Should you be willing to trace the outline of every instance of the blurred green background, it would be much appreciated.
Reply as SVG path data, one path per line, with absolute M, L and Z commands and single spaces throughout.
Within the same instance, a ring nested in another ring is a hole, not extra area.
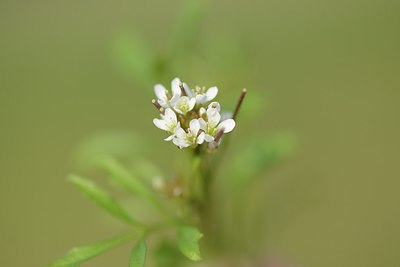
M 153 95 L 152 86 L 140 79 L 142 75 L 132 75 L 121 58 L 126 56 L 124 49 L 130 39 L 142 37 L 149 54 L 160 59 L 160 73 L 165 75 L 160 82 L 167 83 L 176 76 L 193 85 L 219 86 L 221 102 L 231 109 L 241 88 L 246 87 L 254 98 L 242 107 L 256 112 L 241 116 L 232 144 L 236 153 L 240 153 L 241 143 L 254 133 L 265 135 L 280 131 L 294 133 L 299 143 L 295 155 L 271 171 L 266 179 L 254 186 L 254 190 L 264 190 L 266 197 L 262 199 L 268 219 L 268 247 L 301 266 L 350 267 L 399 266 L 400 232 L 399 188 L 400 84 L 400 2 L 393 0 L 371 1 L 318 1 L 312 0 L 290 1 L 210 1 L 203 8 L 203 17 L 189 50 L 175 58 L 162 57 L 163 52 L 171 50 L 171 42 L 185 43 L 185 39 L 173 38 L 176 21 L 186 1 L 20 1 L 2 0 L 0 4 L 0 238 L 0 266 L 43 266 L 63 255 L 72 246 L 109 238 L 125 228 L 103 214 L 66 182 L 65 175 L 77 169 L 74 158 L 77 145 L 89 136 L 102 131 L 126 131 L 144 134 L 149 145 L 144 149 L 147 157 L 153 158 L 162 166 L 169 166 L 165 159 L 177 152 L 172 146 L 163 142 L 160 133 L 151 123 L 156 112 L 149 102 Z M 129 244 L 109 252 L 83 266 L 126 266 L 130 249 Z M 164 64 L 178 65 L 176 73 L 162 73 Z

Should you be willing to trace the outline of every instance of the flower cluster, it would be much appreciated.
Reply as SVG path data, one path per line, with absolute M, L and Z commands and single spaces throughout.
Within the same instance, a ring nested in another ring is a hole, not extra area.
M 217 87 L 212 87 L 207 90 L 203 87 L 189 88 L 187 84 L 181 82 L 179 78 L 175 78 L 171 84 L 171 92 L 166 89 L 163 85 L 158 84 L 154 86 L 154 91 L 158 99 L 152 101 L 160 113 L 161 119 L 153 119 L 155 126 L 167 132 L 168 136 L 164 141 L 171 141 L 180 148 L 195 147 L 204 143 L 209 143 L 209 147 L 216 147 L 220 144 L 223 133 L 231 132 L 235 127 L 235 120 L 232 118 L 221 119 L 221 108 L 219 102 L 211 102 L 217 95 L 218 91 Z

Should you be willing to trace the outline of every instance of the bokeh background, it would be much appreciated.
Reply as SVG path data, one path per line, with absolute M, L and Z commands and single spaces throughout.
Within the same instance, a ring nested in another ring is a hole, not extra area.
M 75 157 L 77 145 L 98 132 L 119 133 L 133 132 L 145 136 L 147 144 L 141 151 L 164 167 L 168 166 L 168 158 L 176 152 L 171 145 L 162 142 L 160 132 L 151 124 L 156 112 L 150 104 L 152 93 L 151 77 L 146 77 L 146 56 L 157 60 L 160 82 L 167 83 L 177 75 L 192 85 L 217 85 L 221 93 L 220 98 L 226 107 L 233 107 L 240 89 L 246 87 L 249 91 L 249 99 L 232 140 L 233 150 L 240 154 L 241 144 L 255 134 L 268 136 L 279 131 L 296 135 L 297 148 L 292 156 L 271 170 L 266 178 L 252 189 L 265 191 L 265 197 L 258 200 L 266 209 L 268 229 L 268 248 L 297 266 L 352 267 L 399 266 L 400 232 L 399 188 L 400 84 L 400 2 L 395 0 L 277 1 L 209 1 L 193 14 L 195 26 L 180 24 L 188 1 L 102 1 L 21 1 L 1 0 L 0 8 L 0 266 L 43 266 L 57 259 L 73 246 L 103 239 L 122 231 L 123 227 L 105 215 L 66 182 L 66 175 L 78 169 Z M 111 251 L 83 266 L 127 266 L 130 248 L 129 244 Z

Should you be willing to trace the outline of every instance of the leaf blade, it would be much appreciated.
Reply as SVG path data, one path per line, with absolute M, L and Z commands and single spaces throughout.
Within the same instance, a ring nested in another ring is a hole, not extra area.
M 146 244 L 144 240 L 140 240 L 133 248 L 131 254 L 130 262 L 129 267 L 143 267 L 145 266 L 145 262 L 147 250 L 147 248 Z
M 178 230 L 177 236 L 178 246 L 183 255 L 184 255 L 188 258 L 193 261 L 197 261 L 201 260 L 201 256 L 199 247 L 198 242 L 203 236 L 203 235 L 197 228 L 190 226 L 181 226 Z
M 88 179 L 82 177 L 77 175 L 69 175 L 69 181 L 73 183 L 81 192 L 93 201 L 98 205 L 115 217 L 119 219 L 124 222 L 141 227 L 143 225 L 138 222 L 125 212 L 122 208 L 108 193 L 99 187 L 93 182 Z
M 99 166 L 106 170 L 109 174 L 109 179 L 128 191 L 149 202 L 158 209 L 163 211 L 163 208 L 159 200 L 155 194 L 146 183 L 134 175 L 125 168 L 116 160 L 108 157 L 109 158 L 103 158 Z
M 69 251 L 66 256 L 58 260 L 52 264 L 48 265 L 48 267 L 67 267 L 78 266 L 82 263 L 95 257 L 103 252 L 119 245 L 133 238 L 136 235 L 130 234 L 126 234 L 128 235 L 123 235 L 112 239 L 91 244 L 74 248 Z

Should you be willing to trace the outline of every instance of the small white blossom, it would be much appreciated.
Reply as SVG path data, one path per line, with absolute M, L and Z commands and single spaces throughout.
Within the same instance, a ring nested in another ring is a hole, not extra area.
M 218 131 L 220 131 L 222 128 L 224 133 L 226 133 L 230 132 L 234 129 L 236 122 L 232 119 L 228 119 L 221 121 L 221 116 L 219 112 L 220 110 L 220 106 L 218 102 L 214 102 L 209 105 L 207 110 L 206 113 L 207 121 L 206 121 L 202 118 L 198 119 L 202 130 L 204 130 L 205 134 L 204 138 L 206 142 L 210 142 L 214 141 L 214 138 Z
M 161 107 L 165 108 L 169 108 L 174 106 L 175 104 L 179 99 L 182 93 L 180 87 L 181 82 L 179 78 L 176 78 L 171 81 L 172 96 L 171 96 L 169 91 L 162 85 L 157 83 L 154 87 L 154 92 L 158 99 L 157 101 L 160 105 Z M 184 89 L 185 87 L 185 92 L 190 91 L 188 87 L 185 83 L 183 83 Z
M 179 113 L 183 115 L 185 115 L 185 114 L 193 109 L 196 103 L 196 99 L 194 98 L 190 98 L 186 96 L 182 96 L 175 102 L 174 106 L 174 110 Z
M 186 90 L 186 88 L 185 87 L 185 91 L 188 96 L 192 98 L 192 97 L 196 99 L 196 103 L 199 104 L 204 104 L 212 100 L 217 96 L 218 92 L 218 88 L 216 87 L 215 86 L 210 88 L 206 91 L 206 88 L 204 87 L 200 87 L 196 86 L 195 89 L 191 90 Z
M 154 122 L 155 126 L 169 133 L 171 135 L 165 139 L 163 140 L 167 141 L 171 141 L 174 137 L 175 130 L 176 128 L 180 128 L 180 124 L 177 120 L 177 117 L 175 113 L 172 109 L 168 108 L 167 107 L 164 114 L 161 114 L 161 119 L 153 119 L 153 124 Z
M 179 147 L 182 148 L 198 145 L 196 144 L 202 144 L 204 141 L 205 134 L 204 132 L 200 132 L 201 129 L 199 119 L 192 119 L 189 124 L 189 127 L 186 132 L 183 128 L 179 127 L 175 129 L 175 136 L 173 139 L 173 143 Z

